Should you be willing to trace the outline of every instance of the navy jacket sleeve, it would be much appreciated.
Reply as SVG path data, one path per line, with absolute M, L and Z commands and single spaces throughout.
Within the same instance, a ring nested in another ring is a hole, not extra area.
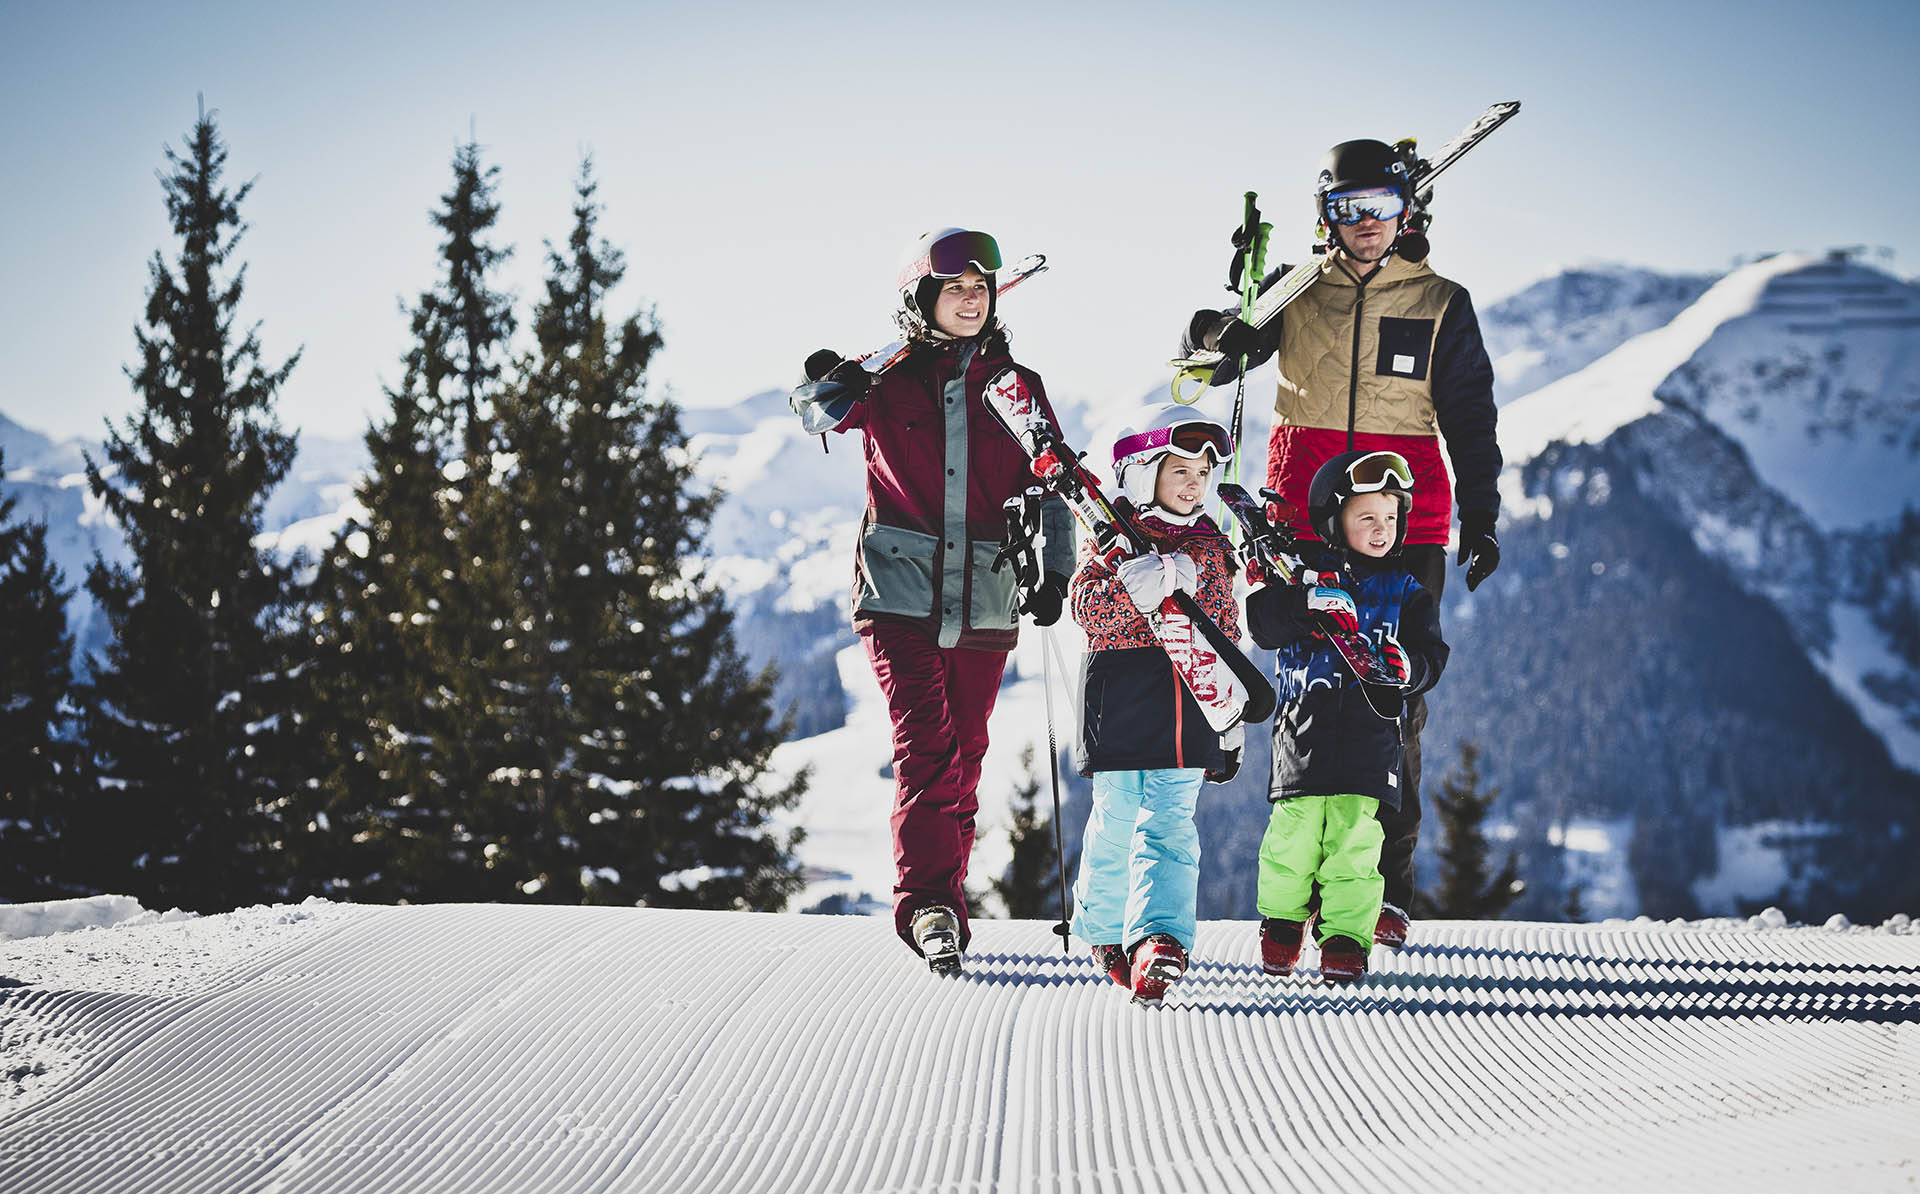
M 1277 649 L 1312 634 L 1315 626 L 1306 614 L 1302 585 L 1270 584 L 1249 593 L 1246 602 L 1247 628 L 1255 643 L 1264 649 Z
M 1426 589 L 1415 585 L 1400 609 L 1399 640 L 1408 660 L 1411 681 L 1403 693 L 1409 697 L 1427 692 L 1436 684 L 1448 661 L 1451 649 L 1442 637 L 1438 613 L 1438 604 Z
M 1493 395 L 1494 376 L 1468 292 L 1461 288 L 1449 304 L 1437 332 L 1432 371 L 1432 396 L 1439 429 L 1445 439 L 1456 482 L 1456 503 L 1461 512 L 1478 511 L 1497 516 L 1500 502 L 1497 485 L 1503 461 L 1496 434 L 1497 413 Z

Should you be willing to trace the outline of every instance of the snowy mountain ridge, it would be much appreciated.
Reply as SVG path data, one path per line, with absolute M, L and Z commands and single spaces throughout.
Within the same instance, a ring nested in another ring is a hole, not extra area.
M 1710 276 L 1672 275 L 1635 267 L 1602 264 L 1572 267 L 1549 276 L 1479 311 L 1482 334 L 1496 371 L 1495 399 L 1503 405 L 1587 366 L 1633 337 L 1662 327 L 1702 295 L 1718 278 Z
M 0 1091 L 0 1186 L 13 1194 L 146 1194 L 159 1190 L 318 1194 L 357 1189 L 469 1194 L 968 1192 L 1351 1190 L 1517 1192 L 1670 1189 L 1726 1192 L 1911 1189 L 1920 1155 L 1920 938 L 1904 918 L 1873 929 L 1788 927 L 1777 911 L 1745 920 L 1609 923 L 1423 922 L 1405 952 L 1376 951 L 1374 972 L 1358 987 L 1323 987 L 1311 947 L 1291 978 L 1262 975 L 1251 921 L 1202 921 L 1192 968 L 1159 1010 L 1140 1009 L 1039 922 L 979 920 L 965 975 L 934 977 L 875 919 L 636 909 L 458 905 L 382 907 L 309 903 L 180 920 L 114 912 L 125 924 L 0 943 L 0 1024 L 12 1070 Z
M 1812 656 L 1904 767 L 1920 773 L 1920 657 L 1901 655 L 1900 626 L 1918 606 L 1920 569 L 1898 565 L 1901 516 L 1920 512 L 1920 288 L 1850 262 L 1786 253 L 1736 269 L 1667 325 L 1629 340 L 1590 366 L 1502 408 L 1499 434 L 1508 463 L 1502 500 L 1509 516 L 1550 518 L 1556 490 L 1592 500 L 1595 478 L 1566 474 L 1553 484 L 1522 482 L 1526 467 L 1551 445 L 1573 446 L 1604 441 L 1640 421 L 1659 419 L 1635 431 L 1641 480 L 1672 505 L 1699 548 L 1781 609 Z

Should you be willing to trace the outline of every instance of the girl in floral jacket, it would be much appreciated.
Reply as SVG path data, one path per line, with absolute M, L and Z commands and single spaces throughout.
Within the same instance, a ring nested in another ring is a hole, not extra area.
M 1079 769 L 1093 778 L 1093 807 L 1086 827 L 1075 893 L 1074 934 L 1092 947 L 1095 960 L 1140 1003 L 1159 1004 L 1169 983 L 1183 975 L 1194 937 L 1200 848 L 1194 818 L 1197 795 L 1209 773 L 1224 779 L 1237 764 L 1239 728 L 1231 745 L 1212 729 L 1147 623 L 1175 590 L 1187 591 L 1231 639 L 1240 636 L 1229 543 L 1203 509 L 1216 484 L 1215 472 L 1231 459 L 1232 445 L 1225 427 L 1187 407 L 1168 404 L 1150 409 L 1120 434 L 1113 447 L 1116 480 L 1140 514 L 1154 550 L 1113 566 L 1088 542 L 1070 591 L 1073 615 L 1087 633 Z

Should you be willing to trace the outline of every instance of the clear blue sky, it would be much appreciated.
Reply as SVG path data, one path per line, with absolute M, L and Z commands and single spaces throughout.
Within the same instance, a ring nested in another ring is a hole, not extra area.
M 502 240 L 518 248 L 505 281 L 526 301 L 538 293 L 546 240 L 563 241 L 580 155 L 593 153 L 606 209 L 602 232 L 629 256 L 619 307 L 655 306 L 667 340 L 656 374 L 688 406 L 719 405 L 791 381 L 811 348 L 862 349 L 887 338 L 896 259 L 917 231 L 952 222 L 991 230 L 1011 256 L 1044 250 L 1055 268 L 1006 301 L 1017 350 L 1057 391 L 1132 404 L 1159 376 L 1187 311 L 1227 300 L 1220 281 L 1243 190 L 1260 191 L 1282 255 L 1311 243 L 1307 184 L 1324 147 L 1343 138 L 1417 136 L 1431 150 L 1492 101 L 1521 99 L 1524 111 L 1439 185 L 1432 262 L 1487 304 L 1564 265 L 1605 260 L 1704 272 L 1763 250 L 1888 245 L 1903 277 L 1920 269 L 1915 141 L 1920 131 L 1920 3 L 1293 4 L 1289 3 L 661 4 L 66 3 L 0 0 L 0 413 L 47 433 L 93 437 L 135 408 L 125 376 L 154 249 L 172 254 L 157 177 L 164 145 L 183 146 L 202 93 L 229 144 L 232 181 L 258 180 L 246 206 L 247 322 L 258 321 L 269 361 L 306 349 L 281 401 L 282 423 L 329 436 L 357 435 L 380 409 L 407 337 L 397 306 L 433 282 L 436 235 L 427 218 L 448 184 L 451 152 L 472 130 L 501 175 Z

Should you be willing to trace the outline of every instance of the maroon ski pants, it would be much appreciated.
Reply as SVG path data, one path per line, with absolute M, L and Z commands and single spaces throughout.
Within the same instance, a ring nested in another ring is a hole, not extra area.
M 862 636 L 868 657 L 888 705 L 892 726 L 896 793 L 891 820 L 896 867 L 893 905 L 897 933 L 911 945 L 911 917 L 921 908 L 937 905 L 950 907 L 959 919 L 962 947 L 971 939 L 963 887 L 975 834 L 977 787 L 988 742 L 988 719 L 995 704 L 1006 659 L 1006 652 L 942 648 L 918 629 L 877 624 Z

